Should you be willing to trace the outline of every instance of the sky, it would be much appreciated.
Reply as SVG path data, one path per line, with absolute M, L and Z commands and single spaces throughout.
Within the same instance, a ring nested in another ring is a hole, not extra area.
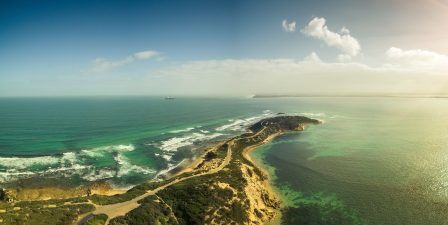
M 274 0 L 158 1 L 116 1 L 78 0 L 44 1 L 1 0 L 0 5 L 0 96 L 80 96 L 103 95 L 243 96 L 258 94 L 448 94 L 448 0 L 324 0 L 304 1 Z

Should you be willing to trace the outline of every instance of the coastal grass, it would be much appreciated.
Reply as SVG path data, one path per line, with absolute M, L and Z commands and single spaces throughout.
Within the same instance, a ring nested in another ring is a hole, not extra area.
M 167 205 L 162 203 L 157 196 L 153 195 L 141 200 L 140 202 L 141 206 L 131 211 L 124 216 L 120 216 L 112 219 L 109 223 L 111 225 L 121 225 L 126 224 L 130 225 L 145 224 L 157 224 L 166 225 L 179 224 L 176 217 L 172 214 L 171 210 Z
M 63 203 L 53 204 L 43 201 L 38 202 L 20 202 L 20 204 L 5 207 L 6 212 L 0 214 L 0 220 L 2 220 L 2 225 L 32 224 L 35 225 L 64 224 L 71 224 L 80 215 L 94 210 L 94 206 L 90 204 L 78 204 L 64 205 Z M 2 208 L 6 205 L 2 204 L 0 208 L 4 209 Z
M 104 225 L 106 222 L 108 218 L 108 216 L 104 214 L 99 214 L 97 215 L 93 215 L 93 217 L 88 220 L 85 224 L 86 225 Z

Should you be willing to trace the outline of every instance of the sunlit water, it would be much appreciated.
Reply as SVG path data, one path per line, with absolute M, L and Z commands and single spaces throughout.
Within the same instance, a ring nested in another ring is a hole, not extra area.
M 275 179 L 274 183 L 283 193 L 284 202 L 292 208 L 284 213 L 290 223 L 308 224 L 448 224 L 448 99 L 380 98 L 338 98 L 318 100 L 310 99 L 296 101 L 306 104 L 310 102 L 322 104 L 309 111 L 316 112 L 315 116 L 324 120 L 324 124 L 309 127 L 303 133 L 286 135 L 276 139 L 273 143 L 262 148 L 254 155 L 269 165 Z
M 287 134 L 254 152 L 255 157 L 267 165 L 272 174 L 274 184 L 279 190 L 288 209 L 284 213 L 283 221 L 293 224 L 445 224 L 448 218 L 448 99 L 414 98 L 324 98 L 214 99 L 180 98 L 173 100 L 154 98 L 70 98 L 0 99 L 0 185 L 4 186 L 12 183 L 24 185 L 51 183 L 74 185 L 104 179 L 118 186 L 130 186 L 149 179 L 195 154 L 210 142 L 243 132 L 245 126 L 261 118 L 274 115 L 278 112 L 295 113 L 323 120 L 324 124 L 309 126 L 304 132 Z

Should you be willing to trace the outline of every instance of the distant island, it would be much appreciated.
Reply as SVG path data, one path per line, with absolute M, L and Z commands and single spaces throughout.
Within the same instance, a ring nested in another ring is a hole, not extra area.
M 261 224 L 272 219 L 279 214 L 281 203 L 279 199 L 269 186 L 267 174 L 251 160 L 250 152 L 280 135 L 289 131 L 302 131 L 306 124 L 319 124 L 318 120 L 300 116 L 291 116 L 279 114 L 275 117 L 263 119 L 248 127 L 248 132 L 221 142 L 207 149 L 202 156 L 187 167 L 174 169 L 172 176 L 160 182 L 151 181 L 138 185 L 122 193 L 111 195 L 103 195 L 100 190 L 107 189 L 107 185 L 96 184 L 90 186 L 64 190 L 58 189 L 24 190 L 8 189 L 0 191 L 0 224 L 31 224 L 35 225 L 70 224 L 111 224 L 115 225 L 124 224 Z M 61 193 L 59 195 L 45 194 L 45 191 Z

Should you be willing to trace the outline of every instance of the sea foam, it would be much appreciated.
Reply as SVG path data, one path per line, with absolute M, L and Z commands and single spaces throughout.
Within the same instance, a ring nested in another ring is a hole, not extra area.
M 229 123 L 216 128 L 215 130 L 218 131 L 241 131 L 245 130 L 248 126 L 262 119 L 274 116 L 275 115 L 272 111 L 268 110 L 266 110 L 260 115 L 254 116 L 246 118 L 240 119 L 232 119 L 228 121 L 232 123 Z
M 196 129 L 193 127 L 188 127 L 190 128 L 175 130 L 171 131 L 168 133 L 173 133 L 173 134 L 186 132 Z
M 143 167 L 137 165 L 131 164 L 129 159 L 125 156 L 122 154 L 118 154 L 113 157 L 119 166 L 119 169 L 117 173 L 117 177 L 121 177 L 125 175 L 127 175 L 131 173 L 148 174 L 151 174 L 156 172 L 155 170 Z
M 178 150 L 179 148 L 192 145 L 196 142 L 199 141 L 203 141 L 215 138 L 220 136 L 224 134 L 220 133 L 206 134 L 200 133 L 192 133 L 192 134 L 181 137 L 177 137 L 171 138 L 165 141 L 162 141 L 161 144 L 160 149 L 166 152 L 174 152 Z
M 1 167 L 5 167 L 8 169 L 17 169 L 15 170 L 25 169 L 32 166 L 37 165 L 54 165 L 59 163 L 61 159 L 55 156 L 39 156 L 37 157 L 0 157 L 0 165 Z
M 61 155 L 29 157 L 0 157 L 0 182 L 10 182 L 19 179 L 27 178 L 35 176 L 48 175 L 56 175 L 65 177 L 69 177 L 74 175 L 78 175 L 85 180 L 91 181 L 108 178 L 125 176 L 130 173 L 151 174 L 157 172 L 152 169 L 134 165 L 130 161 L 123 153 L 136 150 L 132 144 L 127 145 L 114 145 L 82 150 L 75 152 L 66 152 Z M 96 160 L 102 157 L 113 157 L 117 164 L 117 169 L 96 167 L 90 163 L 85 162 L 85 160 Z
M 194 143 L 202 142 L 214 139 L 223 135 L 225 134 L 220 133 L 214 133 L 210 134 L 198 133 L 195 132 L 190 134 L 179 137 L 174 137 L 167 140 L 161 142 L 159 148 L 165 153 L 161 156 L 167 161 L 171 161 L 172 157 L 180 148 L 190 146 L 196 144 Z

